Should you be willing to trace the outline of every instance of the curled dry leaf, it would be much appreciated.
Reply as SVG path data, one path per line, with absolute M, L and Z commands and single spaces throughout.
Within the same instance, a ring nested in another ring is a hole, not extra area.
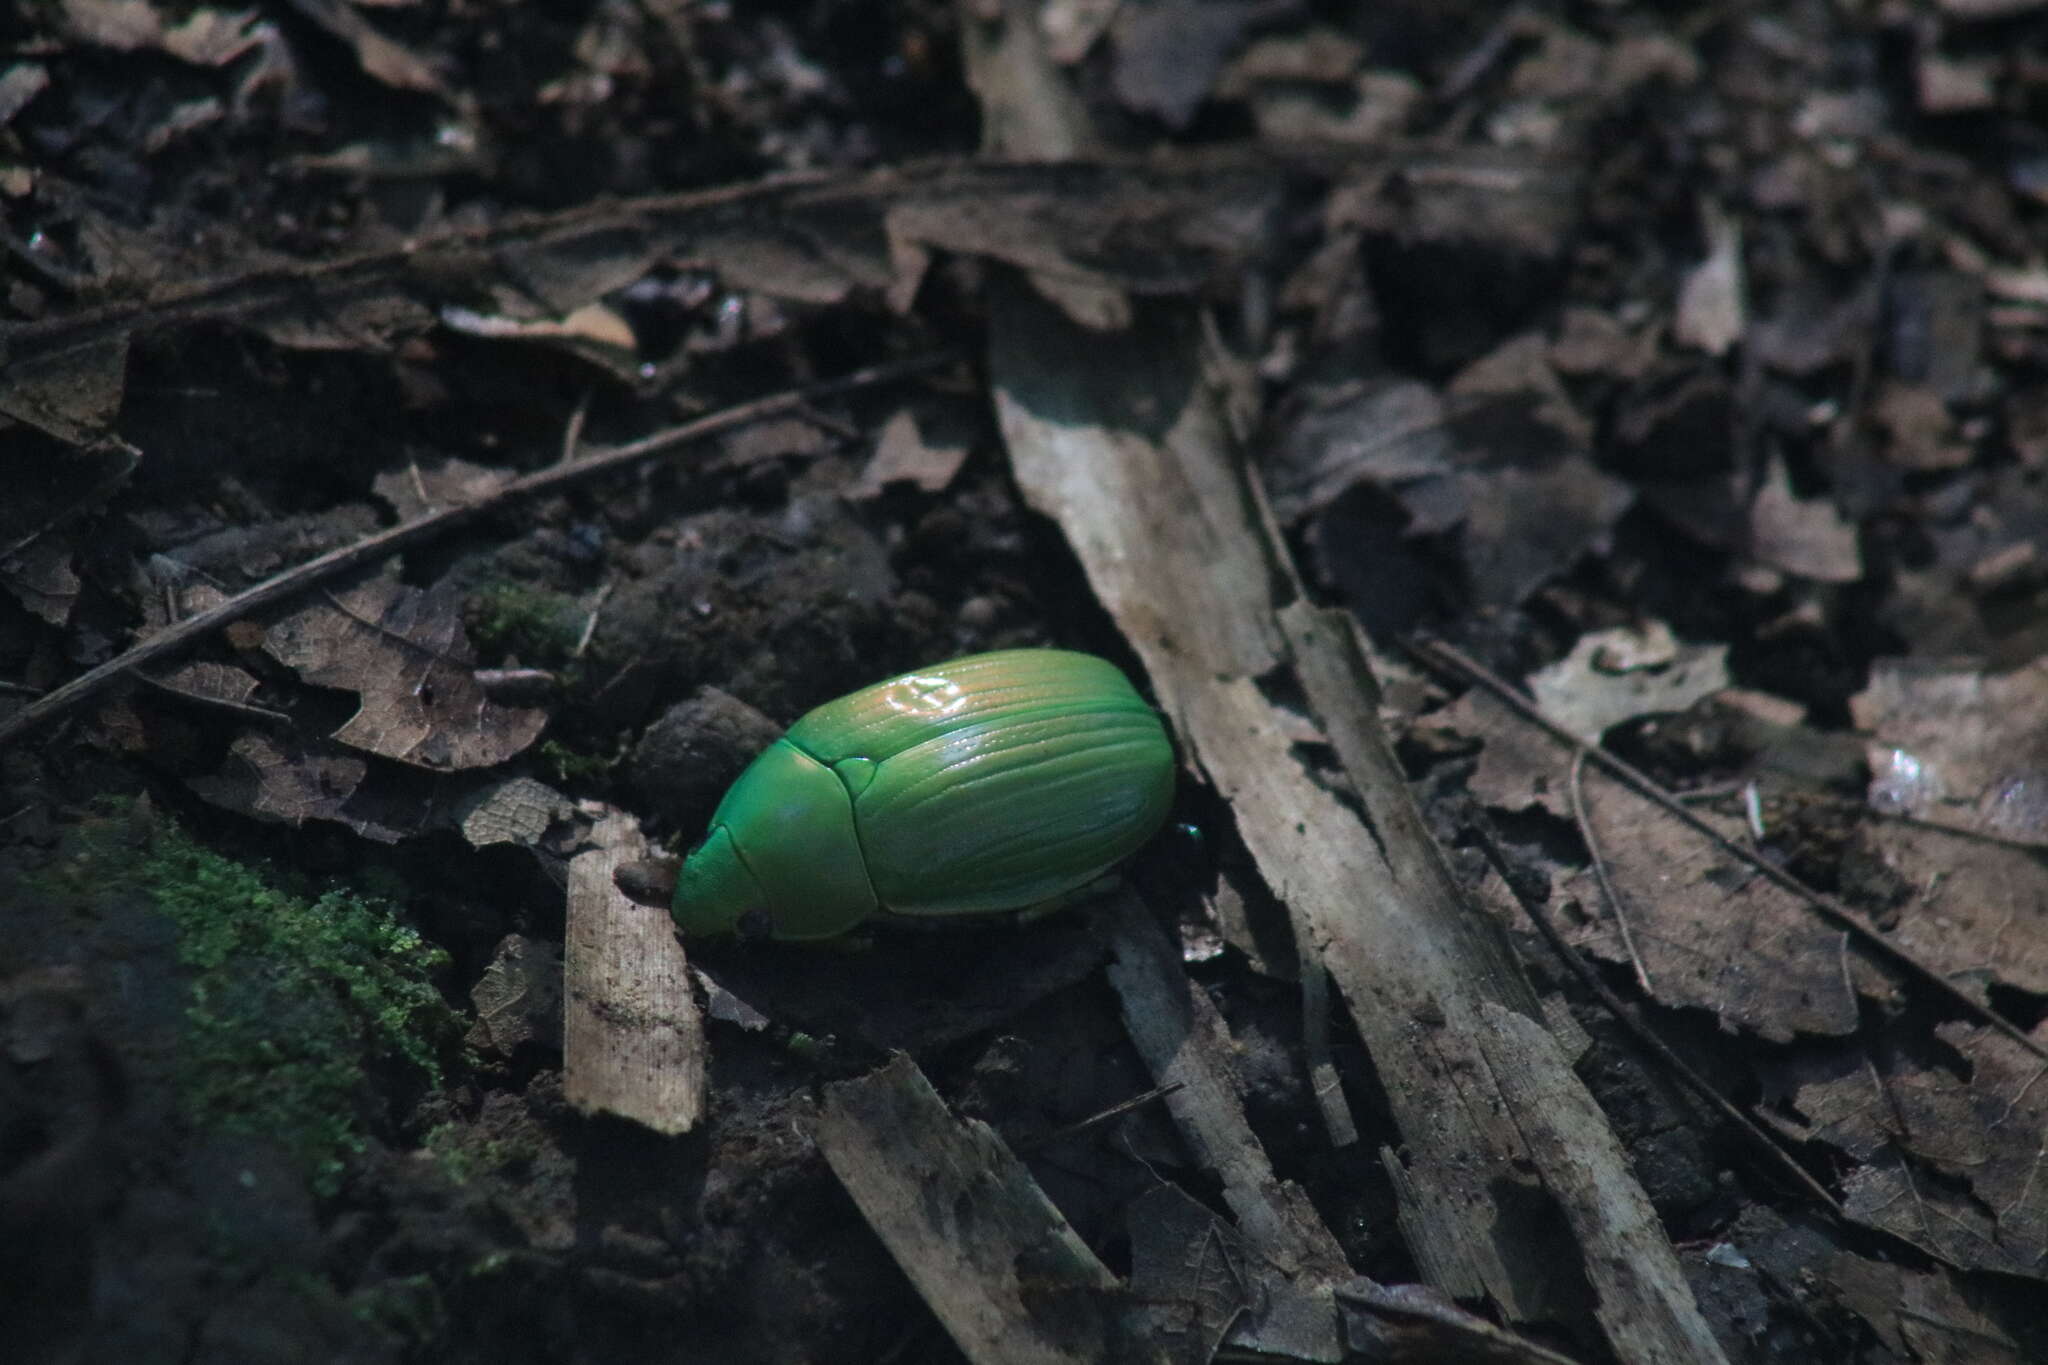
M 423 592 L 387 578 L 373 578 L 340 590 L 275 622 L 265 634 L 264 649 L 308 682 L 357 692 L 361 709 L 332 736 L 344 744 L 429 769 L 443 771 L 494 765 L 524 751 L 538 736 L 548 717 L 541 708 L 506 706 L 493 701 L 472 674 L 474 655 L 461 623 L 461 594 L 445 582 Z

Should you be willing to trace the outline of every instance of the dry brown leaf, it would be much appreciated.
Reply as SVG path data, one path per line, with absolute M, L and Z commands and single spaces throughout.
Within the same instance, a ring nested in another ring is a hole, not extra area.
M 294 9 L 353 49 L 365 74 L 395 88 L 445 94 L 445 86 L 429 62 L 381 33 L 343 0 L 290 0 Z
M 1606 374 L 1633 381 L 1648 373 L 1659 354 L 1660 331 L 1653 327 L 1630 328 L 1611 313 L 1582 306 L 1564 308 L 1549 353 L 1550 363 L 1561 373 L 1573 375 Z
M 92 448 L 110 445 L 126 454 L 124 465 L 132 468 L 137 454 L 111 435 L 113 421 L 124 397 L 128 350 L 127 336 L 48 354 L 25 353 L 9 354 L 7 382 L 0 386 L 0 413 L 35 427 L 67 443 L 85 448 L 87 457 L 100 453 Z
M 1688 829 L 1652 803 L 1607 778 L 1588 773 L 1584 784 L 1588 815 L 1655 997 L 1668 1005 L 1708 1008 L 1729 1024 L 1781 1043 L 1799 1034 L 1843 1035 L 1858 1024 L 1857 993 L 1870 973 L 1856 969 L 1861 959 L 1846 956 L 1843 933 L 1824 922 L 1810 907 Z M 1564 882 L 1558 890 L 1583 906 L 1581 921 L 1565 930 L 1569 942 L 1609 962 L 1628 963 L 1627 944 L 1590 868 Z M 1740 837 L 1739 821 L 1722 821 L 1725 834 Z
M 1544 581 L 1599 544 L 1634 500 L 1628 485 L 1594 467 L 1590 454 L 1592 424 L 1576 407 L 1550 363 L 1548 340 L 1534 332 L 1515 337 L 1466 367 L 1450 383 L 1445 396 L 1455 438 L 1465 525 L 1464 548 L 1473 596 L 1483 606 L 1506 606 L 1519 602 Z
M 1280 0 L 1192 0 L 1154 0 L 1150 4 L 1122 6 L 1112 27 L 1116 53 L 1113 82 L 1119 100 L 1134 111 L 1155 116 L 1177 131 L 1185 128 L 1211 89 L 1231 52 L 1239 45 L 1246 29 L 1274 10 L 1292 8 Z
M 46 67 L 39 63 L 17 62 L 0 71 L 0 126 L 4 126 L 50 84 L 50 78 Z
M 462 593 L 445 582 L 423 592 L 387 578 L 373 578 L 330 593 L 326 599 L 275 621 L 265 634 L 264 649 L 309 682 L 359 693 L 361 709 L 332 736 L 344 744 L 425 768 L 443 771 L 494 765 L 520 753 L 537 738 L 548 717 L 543 709 L 501 705 L 491 700 L 473 676 L 474 654 L 461 624 Z
M 554 1050 L 562 1046 L 563 963 L 559 948 L 548 942 L 513 933 L 499 942 L 491 961 L 469 994 L 478 1017 L 465 1039 L 471 1046 L 506 1057 L 522 1044 L 532 1042 Z
M 257 18 L 254 9 L 237 13 L 205 8 L 195 10 L 181 23 L 167 26 L 160 8 L 144 0 L 63 0 L 61 8 L 64 25 L 74 37 L 91 44 L 122 51 L 150 48 L 195 65 L 220 66 L 237 57 L 261 40 L 249 31 Z
M 1655 998 L 1668 1005 L 1711 1010 L 1727 1024 L 1780 1043 L 1802 1034 L 1841 1036 L 1858 1026 L 1858 992 L 1889 997 L 1890 983 L 1860 958 L 1844 955 L 1843 936 L 1792 894 L 1772 884 L 1653 804 L 1589 766 L 1584 777 L 1585 806 Z M 1440 713 L 1443 725 L 1486 742 L 1469 787 L 1487 805 L 1513 812 L 1536 806 L 1571 820 L 1567 780 L 1569 758 L 1557 743 L 1476 692 Z M 1572 946 L 1608 962 L 1627 965 L 1632 960 L 1621 926 L 1589 866 L 1560 883 L 1554 901 L 1573 913 L 1558 926 Z M 1740 838 L 1739 822 L 1723 821 L 1727 833 Z
M 1462 369 L 1450 382 L 1445 393 L 1454 419 L 1484 429 L 1497 419 L 1503 404 L 1543 435 L 1545 448 L 1576 450 L 1589 448 L 1594 430 L 1589 419 L 1579 411 L 1551 364 L 1549 341 L 1540 333 L 1528 332 L 1508 340 Z
M 191 789 L 213 804 L 259 818 L 297 825 L 310 818 L 349 822 L 343 809 L 366 777 L 367 761 L 319 748 L 309 750 L 291 739 L 251 730 L 236 738 L 218 772 L 190 780 Z
M 1237 1322 L 1254 1306 L 1252 1292 L 1264 1289 L 1265 1267 L 1256 1257 L 1247 1258 L 1242 1240 L 1230 1225 L 1174 1185 L 1163 1182 L 1131 1204 L 1125 1217 L 1131 1248 L 1131 1288 L 1162 1338 L 1185 1343 L 1189 1352 L 1176 1360 L 1213 1361 Z M 1281 1279 L 1282 1290 L 1292 1289 Z
M 182 23 L 166 27 L 161 34 L 161 47 L 167 54 L 196 65 L 220 66 L 234 60 L 252 48 L 268 40 L 267 25 L 257 23 L 257 12 L 254 8 L 236 13 L 213 9 L 197 9 Z
M 1377 142 L 1400 133 L 1425 95 L 1425 86 L 1409 73 L 1388 69 L 1359 70 L 1366 54 L 1363 45 L 1331 28 L 1316 28 L 1302 34 L 1276 35 L 1256 41 L 1234 60 L 1217 81 L 1216 93 L 1220 98 L 1248 100 L 1260 134 L 1270 141 Z
M 1971 444 L 1954 436 L 1956 424 L 1943 398 L 1930 387 L 1893 380 L 1882 385 L 1873 406 L 1873 415 L 1889 436 L 1885 451 L 1888 461 L 1907 469 L 1925 471 L 1961 468 L 1975 456 Z
M 447 508 L 481 502 L 496 494 L 512 477 L 508 472 L 452 458 L 425 465 L 413 463 L 401 469 L 383 471 L 373 478 L 372 491 L 391 507 L 400 520 L 409 520 Z
M 876 497 L 887 484 L 906 481 L 927 492 L 940 492 L 951 482 L 973 447 L 965 432 L 945 431 L 928 436 L 918 415 L 906 407 L 889 419 L 877 441 L 875 452 L 855 482 L 847 490 L 847 496 L 857 500 Z
M 1571 457 L 1541 469 L 1510 468 L 1460 474 L 1466 505 L 1465 557 L 1475 602 L 1484 607 L 1502 607 L 1519 603 L 1551 577 L 1570 568 L 1579 557 L 1597 548 L 1635 499 L 1626 484 L 1598 470 L 1587 457 Z
M 1348 384 L 1334 392 L 1316 395 L 1287 426 L 1265 466 L 1276 514 L 1285 522 L 1321 510 L 1359 482 L 1370 481 L 1392 490 L 1422 480 L 1441 479 L 1451 473 L 1451 445 L 1442 401 L 1433 387 L 1412 380 Z M 1440 527 L 1411 525 L 1411 531 L 1421 534 Z
M 1115 15 L 1121 0 L 1047 0 L 1039 15 L 1039 26 L 1050 59 L 1061 65 L 1072 65 L 1079 62 L 1104 32 Z
M 1856 1219 L 1911 1240 L 1958 1266 L 2039 1275 L 2048 1240 L 2048 1181 L 2038 1180 L 2048 1103 L 2042 1063 L 1998 1030 L 1953 1021 L 1937 1028 L 1942 1043 L 1856 1039 L 1859 997 L 1896 998 L 1897 987 L 1818 914 L 1649 802 L 1588 767 L 1584 787 L 1587 816 L 1629 919 L 1633 940 L 1657 1000 L 1715 1011 L 1724 1023 L 1782 1043 L 1799 1034 L 1830 1035 L 1845 1041 L 1808 1047 L 1766 1072 L 1766 1087 L 1789 1105 L 1766 1116 L 1802 1141 L 1826 1143 L 1862 1163 L 1844 1184 L 1844 1205 Z M 1979 995 L 1992 982 L 2038 992 L 2048 974 L 2048 937 L 2038 931 L 2039 907 L 2048 903 L 2048 871 L 2032 852 L 1913 826 L 1879 828 L 1879 856 L 1914 894 L 1887 921 L 1895 943 Z M 1442 713 L 1451 728 L 1487 739 L 1470 786 L 1487 804 L 1515 811 L 1535 806 L 1569 816 L 1564 750 L 1475 693 Z M 1628 946 L 1590 869 L 1561 882 L 1557 899 L 1583 908 L 1577 921 L 1562 927 L 1568 942 L 1608 962 L 1629 962 Z M 1740 828 L 1731 820 L 1717 822 L 1734 838 Z
M 394 843 L 445 823 L 440 785 L 406 770 L 377 765 L 326 742 L 309 743 L 268 728 L 246 730 L 235 739 L 217 771 L 189 779 L 191 789 L 214 805 L 260 819 L 299 826 L 308 820 L 334 821 L 380 843 Z
M 2048 4 L 2048 0 L 1936 0 L 1936 7 L 1945 13 L 1965 21 L 2003 19 L 2029 12 Z
M 524 319 L 484 313 L 453 306 L 442 308 L 441 321 L 453 331 L 490 339 L 555 340 L 579 342 L 627 352 L 635 351 L 639 342 L 630 325 L 620 314 L 602 303 L 590 302 L 577 306 L 559 318 Z
M 480 848 L 493 844 L 508 843 L 524 847 L 534 845 L 545 835 L 551 825 L 572 815 L 574 807 L 567 797 L 533 778 L 521 776 L 483 785 L 459 802 L 453 811 L 457 826 L 471 847 Z
M 2005 674 L 1919 661 L 1881 660 L 1873 669 L 1869 686 L 1850 701 L 1857 727 L 1872 734 L 1869 800 L 1875 809 L 1995 838 L 2037 845 L 2048 844 L 2048 657 Z
M 1959 1267 L 2042 1277 L 2048 1258 L 2048 1182 L 2042 1178 L 2044 1132 L 2048 1132 L 2048 1066 L 1997 1030 L 1951 1021 L 1935 1028 L 1947 1048 L 1880 1040 L 1805 1056 L 1765 1077 L 1783 1091 L 1797 1117 L 1774 1120 L 1803 1139 L 1826 1142 L 1864 1163 L 1843 1182 L 1844 1208 L 1853 1218 L 1906 1239 Z
M 508 299 L 558 317 L 678 263 L 703 270 L 746 297 L 750 330 L 759 299 L 830 303 L 862 291 L 907 307 L 934 249 L 989 256 L 1101 291 L 1182 292 L 1235 276 L 1282 186 L 1277 166 L 1237 157 L 1158 166 L 1113 163 L 1058 166 L 947 164 L 911 173 L 898 168 L 846 176 L 769 179 L 738 193 L 723 189 L 621 203 L 599 212 L 586 207 L 485 231 L 449 228 L 353 261 L 255 259 L 240 273 L 218 279 L 183 239 L 122 226 L 101 214 L 80 221 L 80 250 L 108 307 L 0 325 L 9 360 L 0 413 L 41 428 L 69 445 L 104 440 L 121 402 L 128 337 L 134 332 L 212 321 L 257 332 L 287 347 L 373 350 L 436 325 L 435 301 L 459 295 L 493 299 L 488 312 L 526 318 Z M 610 345 L 577 340 L 578 354 L 636 383 L 630 356 Z M 0 504 L 0 550 L 13 543 L 24 512 Z M 334 167 L 368 174 L 375 166 L 351 161 Z M 457 147 L 446 154 L 454 163 L 475 158 Z M 47 523 L 31 520 L 20 539 Z
M 1865 835 L 1873 853 L 1906 891 L 1901 903 L 1887 912 L 1883 921 L 1888 936 L 1966 992 L 1989 1004 L 1988 989 L 1995 985 L 2048 996 L 2048 920 L 2041 912 L 2048 903 L 2048 864 L 2039 852 L 1916 824 L 1885 823 Z
M 1230 63 L 1217 82 L 1216 93 L 1220 98 L 1242 99 L 1260 83 L 1346 85 L 1362 66 L 1369 51 L 1362 42 L 1334 28 L 1316 25 L 1298 32 L 1269 34 L 1252 41 Z
M 199 699 L 235 705 L 246 704 L 260 686 L 257 677 L 238 667 L 213 661 L 192 661 L 176 665 L 158 674 L 155 680 L 168 689 Z
M 1774 458 L 1767 482 L 1758 490 L 1749 510 L 1750 552 L 1760 562 L 1795 575 L 1829 583 L 1845 583 L 1859 581 L 1864 573 L 1856 524 L 1844 517 L 1830 498 L 1800 499 L 1794 494 L 1784 462 Z
M 1681 288 L 1672 332 L 1677 341 L 1715 356 L 1724 355 L 1743 333 L 1747 320 L 1747 293 L 1742 261 L 1742 239 L 1739 221 L 1708 200 L 1701 205 L 1701 220 L 1709 255 L 1688 273 Z
M 13 554 L 0 559 L 0 586 L 26 609 L 50 625 L 61 626 L 68 620 L 82 583 L 72 568 L 72 553 L 69 545 L 50 535 L 39 539 Z
M 1727 645 L 1681 646 L 1662 622 L 1649 622 L 1638 628 L 1622 627 L 1583 634 L 1568 656 L 1532 674 L 1527 681 L 1540 710 L 1550 720 L 1587 742 L 1595 741 L 1611 726 L 1646 715 L 1680 712 L 1728 686 Z
M 1816 1282 L 1869 1324 L 1892 1353 L 1931 1365 L 2018 1365 L 2032 1358 L 2010 1334 L 2009 1326 L 1984 1307 L 2006 1297 L 1977 1277 L 1968 1277 L 1940 1263 L 1924 1269 L 1843 1250 L 1834 1234 L 1807 1222 L 1788 1223 L 1766 1206 L 1753 1205 L 1742 1214 L 1730 1234 L 1750 1273 L 1763 1275 L 1803 1295 Z
M 718 437 L 718 453 L 708 461 L 710 467 L 723 469 L 744 467 L 751 464 L 787 457 L 809 458 L 833 449 L 834 438 L 815 422 L 801 417 L 789 417 L 749 424 Z

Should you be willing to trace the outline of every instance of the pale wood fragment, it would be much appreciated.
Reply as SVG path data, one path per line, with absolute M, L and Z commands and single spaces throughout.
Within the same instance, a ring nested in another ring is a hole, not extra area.
M 1335 1361 L 1344 1358 L 1331 1287 L 1353 1278 L 1341 1249 L 1300 1187 L 1278 1178 L 1244 1114 L 1230 1035 L 1210 999 L 1186 977 L 1173 942 L 1128 891 L 1104 906 L 1099 921 L 1108 931 L 1116 957 L 1107 974 L 1121 1001 L 1127 1032 L 1159 1085 L 1175 1087 L 1163 1100 L 1198 1163 L 1217 1177 L 1241 1238 L 1254 1255 L 1243 1274 L 1257 1285 L 1227 1338 L 1233 1345 L 1306 1360 Z
M 565 944 L 564 1091 L 570 1103 L 584 1112 L 613 1114 L 667 1135 L 688 1132 L 702 1119 L 705 1106 L 705 1050 L 702 1023 L 691 992 L 688 965 L 668 914 L 629 900 L 613 883 L 619 865 L 648 856 L 648 847 L 633 816 L 600 806 L 588 843 L 569 863 Z
M 1107 337 L 1081 328 L 1001 276 L 991 283 L 991 369 L 1001 430 L 1026 499 L 1063 527 L 1095 590 L 1136 650 L 1191 762 L 1230 804 L 1246 845 L 1334 980 L 1378 1070 L 1403 1140 L 1395 1170 L 1403 1232 L 1431 1283 L 1457 1298 L 1490 1300 L 1516 1322 L 1570 1317 L 1574 1289 L 1618 1240 L 1640 1249 L 1640 1260 L 1595 1310 L 1610 1338 L 1660 1334 L 1641 1359 L 1720 1360 L 1664 1236 L 1636 1201 L 1570 1201 L 1563 1194 L 1586 1184 L 1577 1162 L 1597 1164 L 1608 1188 L 1634 1180 L 1590 1098 L 1567 1111 L 1594 1124 L 1602 1141 L 1533 1144 L 1525 1134 L 1549 1129 L 1524 1111 L 1534 1095 L 1584 1091 L 1555 1048 L 1502 1054 L 1485 1010 L 1500 1007 L 1536 1022 L 1541 1011 L 1494 924 L 1466 903 L 1422 822 L 1377 725 L 1370 674 L 1348 628 L 1308 608 L 1280 609 L 1303 596 L 1282 540 L 1269 532 L 1257 489 L 1237 464 L 1199 360 L 1200 329 L 1192 308 L 1153 304 L 1128 333 Z M 1290 751 L 1288 718 L 1261 685 L 1290 673 L 1310 699 L 1361 794 L 1365 819 L 1313 781 Z M 1533 1072 L 1509 1085 L 1496 1072 L 1506 1063 Z
M 814 1136 L 818 1147 L 868 1222 L 966 1357 L 980 1365 L 1083 1365 L 1106 1360 L 1146 1360 L 1147 1354 L 1120 1337 L 1114 1307 L 1119 1281 L 1093 1254 L 995 1132 L 979 1120 L 954 1118 L 909 1055 L 901 1055 L 868 1076 L 831 1085 Z

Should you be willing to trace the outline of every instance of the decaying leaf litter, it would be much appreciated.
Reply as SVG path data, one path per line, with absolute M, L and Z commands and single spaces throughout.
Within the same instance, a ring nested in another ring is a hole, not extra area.
M 503 15 L 491 41 L 426 6 L 162 19 L 70 0 L 0 77 L 11 274 L 0 390 L 15 483 L 0 513 L 8 1096 L 0 1204 L 31 1352 L 291 1358 L 1001 1358 L 1266 1358 L 2021 1359 L 2040 1354 L 2041 1110 L 2043 439 L 2039 178 L 2020 123 L 2040 97 L 2037 5 L 1681 13 L 1377 6 L 1369 15 L 1202 3 L 678 8 Z M 808 706 L 894 668 L 1033 642 L 1095 648 L 1137 668 L 1177 732 L 1192 826 L 1135 860 L 1124 899 L 1038 926 L 890 939 L 864 955 L 680 948 L 605 875 L 643 836 L 685 844 L 752 748 Z M 175 911 L 203 894 L 315 908 L 337 878 L 361 907 L 277 919 L 420 936 L 442 1007 L 330 937 L 245 944 L 253 976 L 355 1003 L 267 1058 L 209 1052 L 210 1078 L 330 1101 L 301 1132 L 180 1072 L 205 1021 L 241 1027 Z M 947 1161 L 979 1191 L 934 1222 L 908 1206 Z M 1617 1017 L 1561 970 L 1530 914 L 1598 970 Z M 146 1309 L 95 1313 L 113 1284 Z

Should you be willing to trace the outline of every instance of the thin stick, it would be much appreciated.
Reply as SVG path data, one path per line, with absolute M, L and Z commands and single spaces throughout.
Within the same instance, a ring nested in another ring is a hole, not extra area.
M 0 748 L 91 698 L 117 678 L 141 666 L 176 654 L 220 627 L 290 597 L 311 584 L 408 548 L 519 499 L 547 492 L 576 481 L 620 470 L 703 436 L 743 426 L 829 396 L 891 381 L 943 364 L 952 357 L 942 352 L 871 366 L 834 379 L 752 400 L 572 462 L 554 464 L 511 482 L 479 501 L 432 511 L 302 563 L 167 628 L 0 720 Z
M 1582 752 L 1609 774 L 1740 861 L 1757 874 L 1800 899 L 1838 925 L 1865 946 L 1953 1000 L 1968 1013 L 2039 1058 L 2048 1059 L 2048 1049 L 1967 993 L 1927 962 L 1874 929 L 1857 912 L 1811 888 L 1749 848 L 1730 839 L 1686 807 L 1645 774 L 1601 746 L 1588 744 L 1553 722 L 1514 687 L 1447 643 L 1410 637 L 1405 644 L 1423 663 L 1485 689 L 1521 717 L 1575 752 Z
M 1012 1144 L 1013 1154 L 1022 1155 L 1048 1147 L 1081 1134 L 1126 1113 L 1170 1095 L 1184 1088 L 1185 1082 L 1178 1081 L 1142 1092 L 1086 1118 L 1030 1141 Z
M 1637 946 L 1626 906 L 1610 879 L 1606 863 L 1584 803 L 1582 778 L 1585 755 L 1583 750 L 1574 755 L 1568 783 L 1570 801 L 1581 835 L 1587 846 L 1597 880 L 1617 922 L 1624 945 L 1639 985 L 1646 995 L 1654 995 L 1650 978 Z

